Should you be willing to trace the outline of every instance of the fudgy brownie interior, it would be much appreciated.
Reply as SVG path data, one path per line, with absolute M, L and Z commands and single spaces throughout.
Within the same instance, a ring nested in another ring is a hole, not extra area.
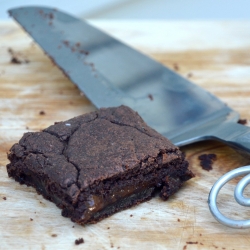
M 75 222 L 82 224 L 96 222 L 116 212 L 140 203 L 151 198 L 156 190 L 160 190 L 160 196 L 164 200 L 177 191 L 185 181 L 194 176 L 188 168 L 188 164 L 180 150 L 167 139 L 148 126 L 137 113 L 124 105 L 117 108 L 108 108 L 73 118 L 67 121 L 57 123 L 40 132 L 26 133 L 17 144 L 13 145 L 8 156 L 10 162 L 7 166 L 8 175 L 22 184 L 31 185 L 47 199 L 52 201 L 62 209 L 62 215 L 70 218 Z

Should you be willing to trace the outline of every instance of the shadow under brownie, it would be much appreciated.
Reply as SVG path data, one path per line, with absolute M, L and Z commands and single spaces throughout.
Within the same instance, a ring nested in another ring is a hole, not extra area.
M 94 223 L 119 211 L 150 199 L 156 190 L 160 191 L 161 198 L 165 200 L 179 189 L 184 182 L 193 177 L 192 173 L 188 168 L 188 164 L 180 150 L 167 139 L 148 126 L 137 113 L 125 106 L 114 108 L 106 108 L 65 121 L 57 123 L 40 132 L 26 133 L 17 144 L 13 145 L 8 156 L 10 162 L 7 166 L 8 175 L 22 184 L 35 187 L 38 193 L 42 194 L 45 198 L 52 201 L 62 209 L 62 215 L 71 218 L 71 220 L 80 224 Z

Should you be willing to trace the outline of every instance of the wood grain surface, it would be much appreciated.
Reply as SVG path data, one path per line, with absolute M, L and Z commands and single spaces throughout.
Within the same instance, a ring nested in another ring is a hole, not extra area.
M 156 197 L 151 200 L 133 208 L 118 213 L 94 225 L 80 226 L 61 216 L 61 211 L 55 205 L 36 193 L 33 188 L 18 184 L 7 176 L 6 166 L 8 162 L 6 154 L 12 145 L 27 131 L 38 131 L 58 121 L 62 121 L 87 112 L 95 110 L 95 108 L 44 54 L 28 35 L 12 22 L 0 22 L 0 233 L 0 249 L 181 249 L 249 249 L 250 245 L 249 235 L 250 229 L 240 230 L 228 228 L 218 223 L 210 214 L 207 204 L 207 197 L 214 182 L 223 174 L 234 168 L 249 164 L 249 161 L 221 143 L 210 141 L 190 145 L 182 148 L 196 177 L 186 183 L 180 191 L 165 202 Z M 161 22 L 148 25 L 147 30 L 141 22 L 124 22 L 120 24 L 113 22 L 93 22 L 96 25 L 168 66 L 219 97 L 230 106 L 240 113 L 242 118 L 250 120 L 250 22 L 217 22 L 205 23 L 195 22 L 183 24 L 176 22 Z M 249 208 L 242 208 L 233 201 L 233 190 L 237 180 L 233 180 L 223 188 L 219 198 L 219 209 L 233 218 L 250 218 Z M 213 153 L 218 156 L 211 171 L 205 171 L 200 166 L 198 156 L 205 153 Z M 74 241 L 79 238 L 84 238 L 84 243 L 77 246 Z M 20 63 L 12 63 L 14 56 Z

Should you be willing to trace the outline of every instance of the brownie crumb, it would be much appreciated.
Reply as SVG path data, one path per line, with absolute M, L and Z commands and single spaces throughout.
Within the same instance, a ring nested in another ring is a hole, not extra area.
M 199 235 L 202 236 L 202 234 Z
M 239 124 L 246 125 L 247 123 L 247 119 L 239 119 L 238 122 Z
M 107 229 L 110 229 L 110 227 L 107 227 Z
M 83 238 L 80 238 L 75 240 L 75 245 L 83 244 L 84 242 Z
M 5 197 L 3 197 L 3 200 L 7 200 L 7 198 Z
M 131 217 L 133 217 L 132 213 L 130 216 Z
M 180 221 L 179 217 L 177 221 L 180 222 Z
M 54 17 L 53 13 L 49 13 L 49 17 L 50 19 L 54 19 Z
M 200 243 L 200 245 L 205 245 L 202 243 Z
M 74 226 L 71 227 L 74 228 Z
M 13 48 L 8 48 L 8 52 L 11 54 L 13 54 L 14 53 L 12 49 Z
M 194 75 L 190 72 L 190 73 L 187 74 L 187 77 L 190 78 Z
M 45 115 L 45 112 L 44 111 L 40 111 L 39 114 L 41 115 Z
M 13 56 L 11 59 L 11 63 L 14 64 L 21 64 L 22 63 L 18 58 Z
M 31 219 L 30 217 L 30 221 L 33 221 L 32 217 Z
M 176 63 L 175 62 L 173 66 L 174 70 L 178 71 L 179 69 L 179 65 Z
M 151 101 L 154 99 L 152 95 L 153 94 L 149 94 L 148 96 Z
M 200 165 L 204 170 L 208 171 L 212 170 L 212 165 L 213 163 L 217 158 L 216 154 L 203 154 L 198 157 L 198 158 L 200 161 Z
M 11 58 L 10 63 L 15 64 L 29 63 L 29 60 L 25 59 L 20 59 L 20 53 L 17 53 L 12 50 L 14 49 L 8 48 L 8 52 L 11 56 Z
M 78 51 L 82 54 L 89 55 L 89 52 L 84 50 L 83 50 Z
M 63 43 L 65 46 L 69 46 L 69 41 L 65 40 L 64 39 Z
M 57 237 L 57 234 L 52 234 L 51 237 Z
M 198 244 L 197 240 L 196 242 L 194 242 L 190 241 L 185 243 L 190 244 Z
M 114 246 L 112 242 L 111 244 L 111 248 L 115 247 Z

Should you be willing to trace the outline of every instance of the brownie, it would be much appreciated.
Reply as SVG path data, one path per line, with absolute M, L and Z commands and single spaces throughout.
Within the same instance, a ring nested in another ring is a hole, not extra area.
M 40 132 L 29 132 L 24 134 L 20 141 L 12 146 L 8 155 L 10 162 L 7 166 L 8 175 L 22 184 L 32 186 L 47 199 L 54 202 L 62 211 L 62 215 L 71 218 L 71 220 L 80 224 L 94 223 L 121 210 L 138 204 L 151 198 L 158 189 L 161 198 L 165 200 L 179 189 L 184 182 L 193 177 L 192 173 L 188 168 L 188 163 L 179 148 L 173 145 L 170 141 L 148 126 L 136 112 L 125 106 L 114 108 L 104 108 L 97 111 L 82 115 L 63 122 L 56 123 Z

